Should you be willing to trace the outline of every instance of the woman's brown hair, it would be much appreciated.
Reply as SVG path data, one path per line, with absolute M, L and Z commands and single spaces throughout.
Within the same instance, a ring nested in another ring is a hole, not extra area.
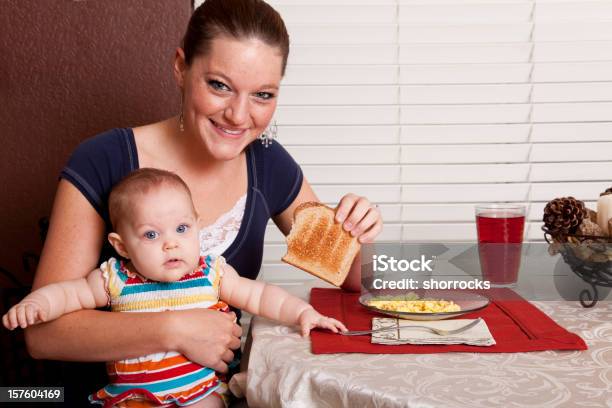
M 271 46 L 280 47 L 283 59 L 281 72 L 284 76 L 289 52 L 289 36 L 280 14 L 264 1 L 260 0 L 207 0 L 195 10 L 190 19 L 183 41 L 183 48 L 187 65 L 190 65 L 195 57 L 201 55 L 207 55 L 210 49 L 212 40 L 221 35 L 225 35 L 237 39 L 256 38 Z

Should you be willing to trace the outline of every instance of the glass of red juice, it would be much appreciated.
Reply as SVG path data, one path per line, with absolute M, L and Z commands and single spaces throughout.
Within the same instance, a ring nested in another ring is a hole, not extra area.
M 516 287 L 521 261 L 521 256 L 525 222 L 525 206 L 520 204 L 487 204 L 475 206 L 479 256 L 483 280 L 488 280 L 492 287 Z

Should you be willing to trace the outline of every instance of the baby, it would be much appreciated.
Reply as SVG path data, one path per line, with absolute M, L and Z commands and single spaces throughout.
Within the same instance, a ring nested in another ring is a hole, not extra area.
M 229 304 L 255 315 L 259 315 L 288 324 L 301 326 L 301 333 L 306 337 L 313 327 L 327 328 L 335 332 L 347 330 L 340 321 L 322 316 L 308 304 L 277 287 L 242 277 L 220 257 L 199 257 L 198 218 L 189 189 L 182 179 L 173 173 L 156 169 L 141 169 L 132 173 L 115 186 L 109 197 L 109 212 L 114 231 L 108 235 L 109 242 L 126 261 L 110 258 L 85 278 L 51 284 L 34 291 L 3 315 L 3 326 L 12 329 L 52 320 L 76 310 L 89 309 L 110 305 L 112 312 L 150 312 L 196 308 L 212 308 L 227 312 Z M 140 401 L 150 406 L 223 407 L 227 402 L 227 386 L 214 370 L 191 362 L 179 353 L 173 351 L 108 363 L 107 368 L 111 383 L 89 397 L 90 401 L 108 407 L 124 407 Z

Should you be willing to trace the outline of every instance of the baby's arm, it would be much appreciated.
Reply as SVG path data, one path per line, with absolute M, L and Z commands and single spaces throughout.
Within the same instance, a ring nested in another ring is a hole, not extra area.
M 56 319 L 64 314 L 83 309 L 92 309 L 106 305 L 108 301 L 101 269 L 96 269 L 85 278 L 71 280 L 50 284 L 32 292 L 19 303 L 15 305 L 3 316 L 2 320 L 5 327 L 12 330 L 18 326 L 22 328 L 39 323 Z
M 334 319 L 323 316 L 316 311 L 311 305 L 276 286 L 266 284 L 262 282 L 243 278 L 229 265 L 224 264 L 224 274 L 221 286 L 220 298 L 231 305 L 244 310 L 252 314 L 262 316 L 289 325 L 301 325 L 302 335 L 307 336 L 312 328 L 317 327 L 327 328 L 335 332 L 339 330 L 347 331 L 346 327 L 340 322 Z

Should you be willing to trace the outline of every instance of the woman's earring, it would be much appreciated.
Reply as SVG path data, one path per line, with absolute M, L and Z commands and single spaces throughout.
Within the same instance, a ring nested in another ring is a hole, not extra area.
M 183 105 L 183 95 L 181 95 L 180 113 L 179 118 L 179 128 L 180 132 L 184 132 L 184 124 Z
M 269 124 L 267 128 L 264 131 L 258 138 L 262 141 L 261 142 L 266 148 L 273 143 L 274 140 L 277 139 L 278 129 L 275 119 L 273 122 Z

